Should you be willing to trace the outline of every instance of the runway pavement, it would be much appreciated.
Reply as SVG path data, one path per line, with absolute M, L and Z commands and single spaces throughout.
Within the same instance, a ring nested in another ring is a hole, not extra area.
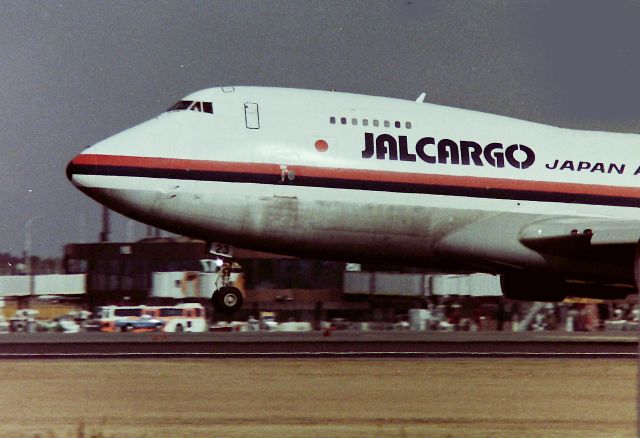
M 547 332 L 528 333 L 468 332 L 336 332 L 327 337 L 321 332 L 297 333 L 224 333 L 174 334 L 152 333 L 7 334 L 0 337 L 0 372 L 4 397 L 0 397 L 0 436 L 116 436 L 120 437 L 161 436 L 189 437 L 196 436 L 397 437 L 504 436 L 533 437 L 636 436 L 636 409 L 637 337 L 635 333 L 581 333 Z M 613 360 L 580 360 L 584 358 L 617 358 Z
M 311 438 L 334 437 L 533 437 L 636 437 L 636 360 L 531 359 L 527 358 L 351 359 L 278 359 L 270 359 L 64 360 L 1 360 L 2 394 L 0 401 L 0 437 L 216 437 L 290 437 Z
M 638 335 L 634 332 L 595 332 L 577 333 L 555 332 L 528 332 L 524 333 L 502 332 L 371 332 L 335 331 L 328 334 L 324 332 L 305 332 L 295 333 L 271 332 L 203 333 L 170 334 L 166 333 L 105 333 L 87 332 L 75 334 L 49 333 L 13 333 L 0 336 L 0 359 L 85 358 L 160 358 L 195 357 L 208 358 L 251 357 L 294 357 L 298 358 L 345 357 L 405 357 L 410 358 L 459 357 L 620 358 L 632 358 L 638 355 Z

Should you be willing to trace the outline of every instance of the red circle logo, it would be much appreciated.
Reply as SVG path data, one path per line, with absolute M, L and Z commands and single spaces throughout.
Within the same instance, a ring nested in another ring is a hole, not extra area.
M 324 140 L 320 139 L 315 142 L 315 147 L 318 152 L 324 152 L 328 150 L 328 143 Z

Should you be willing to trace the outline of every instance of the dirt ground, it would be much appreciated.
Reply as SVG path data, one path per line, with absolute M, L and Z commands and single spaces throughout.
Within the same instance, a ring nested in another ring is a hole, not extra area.
M 0 436 L 5 437 L 297 437 L 523 437 L 636 436 L 636 360 L 492 359 L 326 360 L 232 359 L 228 360 L 188 360 L 0 361 Z

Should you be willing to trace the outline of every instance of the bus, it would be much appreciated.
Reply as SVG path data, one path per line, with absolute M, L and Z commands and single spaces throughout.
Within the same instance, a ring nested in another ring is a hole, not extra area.
M 100 331 L 107 332 L 147 331 L 182 332 L 208 332 L 208 323 L 206 319 L 204 307 L 198 303 L 182 303 L 174 306 L 149 306 L 145 305 L 135 306 L 103 306 L 98 308 L 97 317 L 99 321 Z

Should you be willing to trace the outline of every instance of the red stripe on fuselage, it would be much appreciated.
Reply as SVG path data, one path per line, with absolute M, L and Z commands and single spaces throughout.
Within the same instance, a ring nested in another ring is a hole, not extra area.
M 640 198 L 640 188 L 588 184 L 508 179 L 484 177 L 462 176 L 356 169 L 317 167 L 298 165 L 288 165 L 300 176 L 360 181 L 372 181 L 396 183 L 422 184 L 478 188 L 529 191 L 545 193 L 558 193 L 582 195 L 613 196 L 620 198 Z M 171 158 L 146 157 L 88 154 L 81 154 L 74 158 L 73 164 L 99 166 L 116 166 L 165 169 L 170 170 L 219 171 L 253 174 L 277 174 L 281 172 L 280 165 L 265 163 L 226 162 L 222 161 L 194 160 Z

